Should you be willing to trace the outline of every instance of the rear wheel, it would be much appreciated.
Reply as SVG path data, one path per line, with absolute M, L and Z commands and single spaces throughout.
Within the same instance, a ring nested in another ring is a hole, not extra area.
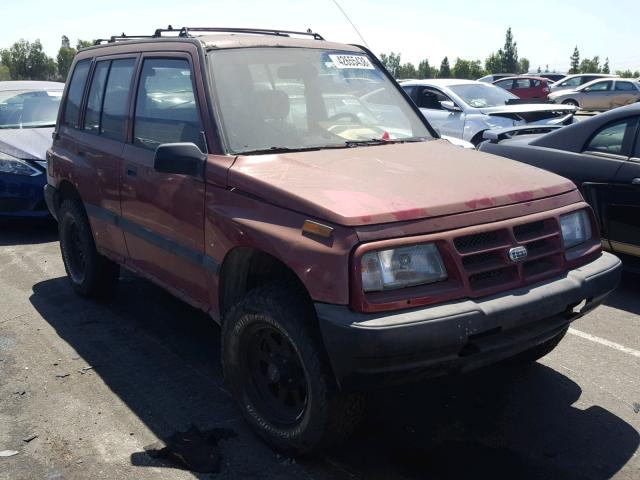
M 563 101 L 563 104 L 566 105 L 572 106 L 579 107 L 579 103 L 577 101 L 571 99 Z
M 362 416 L 362 400 L 358 395 L 340 393 L 336 387 L 320 341 L 319 332 L 314 328 L 313 307 L 301 299 L 302 295 L 298 290 L 284 285 L 270 285 L 252 290 L 225 318 L 222 335 L 222 350 L 224 373 L 244 417 L 252 427 L 268 444 L 288 455 L 302 455 L 340 442 L 350 435 Z
M 568 326 L 558 334 L 545 342 L 542 343 L 522 352 L 506 360 L 505 363 L 509 365 L 524 365 L 534 363 L 548 354 L 555 349 L 555 348 L 565 336 L 568 330 Z
M 96 249 L 88 218 L 80 201 L 67 199 L 62 202 L 58 214 L 58 222 L 61 252 L 68 278 L 75 292 L 85 297 L 100 298 L 108 298 L 112 296 L 115 290 L 119 276 L 119 265 L 98 253 Z

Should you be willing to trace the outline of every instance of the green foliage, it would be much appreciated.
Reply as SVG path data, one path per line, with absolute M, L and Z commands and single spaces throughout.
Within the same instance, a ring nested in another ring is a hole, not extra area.
M 502 73 L 502 55 L 500 50 L 499 52 L 495 52 L 490 55 L 485 61 L 485 70 L 490 74 Z
M 80 50 L 94 45 L 94 42 L 95 41 L 78 39 L 76 45 L 76 50 Z
M 32 43 L 22 39 L 10 47 L 0 51 L 0 61 L 9 69 L 10 75 L 13 80 L 47 80 L 55 77 L 55 62 L 44 53 L 41 42 L 37 40 Z
M 417 76 L 417 70 L 413 64 L 409 62 L 398 67 L 395 78 L 402 79 L 415 79 Z
M 579 73 L 580 69 L 580 54 L 577 46 L 575 46 L 574 51 L 570 58 L 570 68 L 568 72 L 568 74 L 575 74 Z
M 418 65 L 417 72 L 417 78 L 422 79 L 428 78 L 432 78 L 434 76 L 434 72 L 427 59 L 423 59 Z
M 640 76 L 640 71 L 636 70 L 637 71 L 632 71 L 629 69 L 625 70 L 618 70 L 614 73 L 622 78 L 639 78 Z
M 507 30 L 505 38 L 505 44 L 502 50 L 499 51 L 502 62 L 502 73 L 516 73 L 518 69 L 519 63 L 518 57 L 517 42 L 514 41 L 510 26 Z
M 396 78 L 400 65 L 401 58 L 400 53 L 396 54 L 392 51 L 389 55 L 385 54 L 384 53 L 380 55 L 380 61 L 394 78 Z
M 583 59 L 580 63 L 579 69 L 579 73 L 601 73 L 601 69 L 598 55 L 590 59 Z
M 474 80 L 483 76 L 485 73 L 482 67 L 480 60 L 468 60 L 457 58 L 452 70 L 452 74 L 453 78 L 468 79 Z
M 526 74 L 529 72 L 530 66 L 530 61 L 526 58 L 521 58 L 518 63 L 518 68 L 516 73 L 522 74 Z
M 602 69 L 602 73 L 606 74 L 610 74 L 610 70 L 609 59 L 608 56 L 605 61 L 604 65 Z
M 542 73 L 541 67 L 539 65 L 537 71 L 538 74 Z
M 0 81 L 4 81 L 11 80 L 10 70 L 7 66 L 3 65 L 0 64 Z
M 451 78 L 451 71 L 449 63 L 448 57 L 445 56 L 441 63 L 440 67 L 439 72 L 438 78 Z

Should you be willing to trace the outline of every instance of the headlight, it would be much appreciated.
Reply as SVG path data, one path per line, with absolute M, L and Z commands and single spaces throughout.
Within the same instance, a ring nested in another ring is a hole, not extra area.
M 564 215 L 560 217 L 560 221 L 563 239 L 565 248 L 570 248 L 585 242 L 592 237 L 592 233 L 590 219 L 586 210 L 580 210 L 580 211 Z
M 447 279 L 447 273 L 437 247 L 433 244 L 420 244 L 393 249 L 374 251 L 364 254 L 361 261 L 363 290 L 367 292 L 401 288 L 411 286 L 436 282 Z
M 4 153 L 0 153 L 0 173 L 7 173 L 25 176 L 35 176 L 41 174 L 42 172 L 35 168 L 25 161 Z

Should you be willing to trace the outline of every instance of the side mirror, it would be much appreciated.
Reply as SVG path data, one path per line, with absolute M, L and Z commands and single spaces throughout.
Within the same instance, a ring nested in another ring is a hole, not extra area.
M 158 146 L 155 153 L 154 166 L 155 171 L 163 173 L 167 173 L 180 174 L 201 177 L 204 175 L 204 167 L 207 156 L 193 143 L 167 143 Z
M 439 102 L 443 109 L 453 112 L 461 112 L 461 109 L 451 101 L 442 101 L 440 102 Z

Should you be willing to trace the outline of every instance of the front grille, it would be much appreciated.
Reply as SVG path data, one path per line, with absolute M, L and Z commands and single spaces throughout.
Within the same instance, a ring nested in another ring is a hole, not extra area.
M 560 228 L 555 218 L 550 218 L 499 229 L 462 236 L 453 239 L 454 246 L 461 258 L 462 272 L 472 292 L 479 295 L 503 289 L 511 288 L 556 272 L 562 268 L 562 257 L 563 253 Z M 509 257 L 509 249 L 520 246 L 527 247 L 527 256 L 521 261 L 512 261 Z

